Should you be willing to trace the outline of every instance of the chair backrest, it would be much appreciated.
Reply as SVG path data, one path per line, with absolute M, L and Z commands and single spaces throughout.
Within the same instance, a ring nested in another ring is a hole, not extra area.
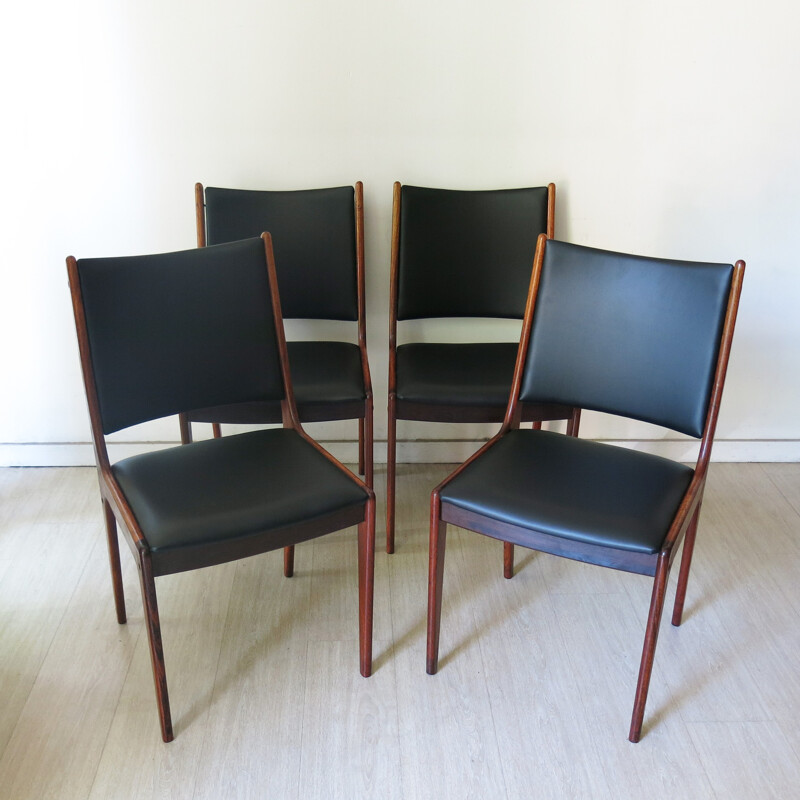
M 352 185 L 334 188 L 293 191 L 257 191 L 206 187 L 205 192 L 206 244 L 216 244 L 257 236 L 267 230 L 272 236 L 278 275 L 283 318 L 350 320 L 358 320 L 357 250 L 354 193 Z
M 548 187 L 482 191 L 464 191 L 402 186 L 400 196 L 399 248 L 397 262 L 397 320 L 436 317 L 476 317 L 523 318 L 538 234 L 548 233 Z
M 703 435 L 714 379 L 734 268 L 730 265 L 664 260 L 620 254 L 559 242 L 546 242 L 520 391 L 521 402 L 553 402 L 616 414 L 650 422 L 696 437 Z
M 264 241 L 253 238 L 229 244 L 166 254 L 113 258 L 84 259 L 74 262 L 78 287 L 72 286 L 79 337 L 81 333 L 80 311 L 82 307 L 102 430 L 104 435 L 137 423 L 192 409 L 253 400 L 280 401 L 285 395 Z

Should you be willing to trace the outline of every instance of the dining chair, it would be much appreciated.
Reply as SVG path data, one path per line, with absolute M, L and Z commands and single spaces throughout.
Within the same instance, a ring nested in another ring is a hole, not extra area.
M 358 468 L 368 486 L 373 486 L 373 400 L 366 341 L 363 185 L 360 181 L 353 186 L 293 191 L 262 191 L 195 186 L 197 245 L 202 247 L 260 235 L 264 231 L 271 232 L 275 248 L 279 288 L 284 319 L 355 321 L 357 343 L 342 341 L 289 341 L 287 346 L 297 406 L 301 422 L 358 419 Z M 191 422 L 212 422 L 215 437 L 220 436 L 220 424 L 272 423 L 281 421 L 281 409 L 276 403 L 253 402 L 185 411 L 180 418 L 182 442 L 192 441 Z
M 117 621 L 126 622 L 117 530 L 118 524 L 134 557 L 139 575 L 163 741 L 174 739 L 154 578 L 222 563 L 289 546 L 351 526 L 358 526 L 359 630 L 360 670 L 365 677 L 371 673 L 375 503 L 374 492 L 305 433 L 298 418 L 289 368 L 270 235 L 189 251 L 118 258 L 66 259 L 105 520 Z M 105 436 L 130 426 L 190 409 L 243 402 L 276 403 L 282 410 L 283 426 L 152 451 L 110 463 Z
M 398 344 L 398 322 L 446 317 L 522 319 L 538 234 L 554 235 L 555 186 L 479 191 L 450 190 L 403 185 L 394 183 L 391 263 L 387 467 L 387 553 L 394 552 L 397 420 L 473 423 L 502 422 L 511 387 L 518 342 L 415 342 Z M 563 405 L 531 403 L 524 405 L 522 419 L 540 427 L 541 421 L 567 419 L 570 433 L 577 433 L 580 412 Z
M 553 241 L 540 236 L 510 398 L 501 431 L 432 491 L 431 503 L 427 646 L 427 672 L 437 672 L 447 523 L 517 545 L 592 564 L 654 577 L 629 737 L 631 742 L 639 742 L 670 567 L 683 540 L 683 552 L 672 619 L 673 625 L 680 625 L 703 495 L 731 345 L 745 265 L 710 264 L 633 256 Z M 649 422 L 700 440 L 695 467 L 643 452 L 548 431 L 519 429 L 522 405 L 529 402 L 563 404 Z

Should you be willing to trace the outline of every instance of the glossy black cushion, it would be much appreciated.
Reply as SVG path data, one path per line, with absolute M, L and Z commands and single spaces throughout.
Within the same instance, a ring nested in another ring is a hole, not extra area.
M 719 343 L 733 272 L 732 265 L 673 261 L 632 256 L 552 241 L 547 244 L 520 396 L 523 402 L 555 402 L 627 416 L 661 425 L 699 438 L 702 434 L 717 360 Z
M 207 244 L 213 244 L 256 236 L 267 230 L 272 235 L 283 317 L 291 318 L 358 320 L 356 238 L 353 186 L 297 191 L 256 191 L 208 187 L 205 191 Z
M 398 274 L 398 319 L 437 317 L 478 317 L 523 318 L 538 234 L 547 232 L 547 187 L 484 191 L 461 191 L 401 186 L 401 201 Z
M 442 501 L 481 515 L 535 531 L 577 541 L 642 553 L 657 553 L 693 475 L 693 469 L 653 455 L 546 431 L 519 430 L 510 432 L 446 486 L 441 493 Z
M 213 439 L 131 457 L 113 465 L 112 470 L 130 504 L 150 547 L 154 563 L 176 551 L 200 550 L 248 538 L 263 538 L 266 533 L 274 532 L 274 541 L 258 549 L 263 550 L 281 547 L 288 543 L 281 535 L 281 529 L 350 508 L 361 510 L 368 494 L 352 479 L 294 431 L 287 429 L 271 429 Z
M 279 401 L 284 395 L 263 240 L 251 239 L 213 247 L 172 253 L 118 258 L 82 259 L 77 262 L 104 434 L 193 408 L 252 400 Z
M 360 349 L 357 345 L 345 342 L 311 341 L 287 343 L 292 383 L 301 421 L 314 421 L 336 419 L 336 410 L 331 408 L 332 404 L 347 405 L 360 403 L 362 416 L 365 393 Z M 281 421 L 281 410 L 278 403 L 252 402 L 228 406 L 198 409 L 187 412 L 187 418 L 191 421 L 229 423 L 273 423 Z M 342 412 L 349 419 L 352 415 L 351 408 L 344 408 Z M 315 413 L 317 407 L 321 407 L 319 418 Z
M 401 401 L 440 405 L 481 406 L 492 405 L 505 408 L 508 402 L 518 348 L 518 343 L 465 343 L 452 344 L 419 343 L 403 345 L 397 348 L 396 376 L 397 398 Z
M 289 364 L 296 401 L 300 404 L 364 401 L 365 397 L 361 352 L 358 346 L 351 343 L 327 341 L 299 341 L 288 343 Z

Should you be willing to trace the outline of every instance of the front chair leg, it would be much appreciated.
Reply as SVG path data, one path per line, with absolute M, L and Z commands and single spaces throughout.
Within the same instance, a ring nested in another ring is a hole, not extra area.
M 426 669 L 428 674 L 435 674 L 438 669 L 438 664 L 442 595 L 447 525 L 440 517 L 440 500 L 435 495 L 432 501 L 429 551 L 428 609 L 427 620 L 427 652 Z
M 375 501 L 373 496 L 367 502 L 365 510 L 365 520 L 358 527 L 358 569 L 359 591 L 359 639 L 360 671 L 362 676 L 367 677 L 371 676 L 372 666 L 373 601 L 374 595 L 375 518 Z
M 112 583 L 117 619 L 119 624 L 123 624 L 127 621 L 122 578 L 116 520 L 109 503 L 104 498 L 102 503 L 104 513 L 110 566 L 112 579 Z
M 689 525 L 685 536 L 680 568 L 672 617 L 671 624 L 678 627 L 681 623 L 689 574 L 691 566 L 701 505 L 703 501 L 700 501 Z
M 284 556 L 284 576 L 288 578 L 293 577 L 294 565 L 294 545 L 290 545 L 285 547 L 283 552 Z
M 145 620 L 148 636 L 162 736 L 163 742 L 170 742 L 174 738 L 171 719 L 159 618 L 154 579 L 152 572 L 151 563 L 148 555 L 142 555 L 139 564 L 139 570 L 145 616 Z
M 658 562 L 654 583 L 636 692 L 629 736 L 629 741 L 636 743 L 640 738 L 645 706 L 647 697 L 664 602 L 669 571 L 669 559 L 662 554 Z
M 221 425 L 218 423 L 212 423 L 212 428 L 213 438 L 221 438 Z
M 514 545 L 509 542 L 503 542 L 504 568 L 503 573 L 505 579 L 512 579 L 514 572 Z

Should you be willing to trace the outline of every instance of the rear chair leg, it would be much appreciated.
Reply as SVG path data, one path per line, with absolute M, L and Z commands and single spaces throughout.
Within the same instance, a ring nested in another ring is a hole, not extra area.
M 140 557 L 139 570 L 146 624 L 148 636 L 162 736 L 163 742 L 170 742 L 174 738 L 171 719 L 159 618 L 154 579 L 149 555 L 144 555 Z
M 388 406 L 387 458 L 386 518 L 386 552 L 390 554 L 394 553 L 395 496 L 396 484 L 396 433 L 395 400 L 394 396 L 390 394 Z
M 371 395 L 368 399 L 366 412 L 364 420 L 364 439 L 363 444 L 364 476 L 365 482 L 370 489 L 374 489 L 374 455 L 373 451 L 374 445 L 374 424 L 373 403 Z
M 672 625 L 677 626 L 681 625 L 689 574 L 691 566 L 701 505 L 703 501 L 700 501 L 685 535 L 680 569 L 672 618 Z
M 213 438 L 221 438 L 221 425 L 218 423 L 212 423 Z
M 119 550 L 116 521 L 109 503 L 104 498 L 102 502 L 104 513 L 110 566 L 114 598 L 118 623 L 122 624 L 126 623 L 126 616 Z
M 181 413 L 179 416 L 179 427 L 181 438 L 181 444 L 188 444 L 192 442 L 191 425 L 185 414 Z
M 294 545 L 284 547 L 284 576 L 288 578 L 293 577 L 294 565 Z
M 504 550 L 504 578 L 511 579 L 514 573 L 514 545 L 509 542 L 503 542 Z

